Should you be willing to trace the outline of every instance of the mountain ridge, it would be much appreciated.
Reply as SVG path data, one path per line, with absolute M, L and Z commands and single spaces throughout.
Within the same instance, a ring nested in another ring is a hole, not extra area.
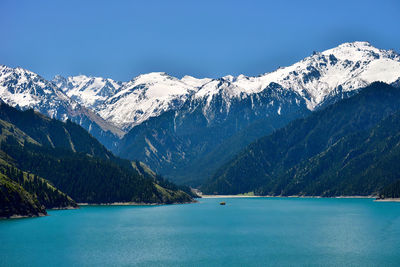
M 295 91 L 306 100 L 308 109 L 313 110 L 322 104 L 333 90 L 348 92 L 365 86 L 374 81 L 382 81 L 390 84 L 400 77 L 400 55 L 393 50 L 387 50 L 375 48 L 369 42 L 349 42 L 321 52 L 315 52 L 310 56 L 290 66 L 278 68 L 274 71 L 255 76 L 246 76 L 242 74 L 235 77 L 230 75 L 218 78 L 197 78 L 189 76 L 185 76 L 181 79 L 171 76 L 164 72 L 155 72 L 140 75 L 127 82 L 120 82 L 120 86 L 97 110 L 100 116 L 127 130 L 141 123 L 149 118 L 158 116 L 163 112 L 173 109 L 179 109 L 180 105 L 188 98 L 194 100 L 204 98 L 210 103 L 214 95 L 223 93 L 228 106 L 231 98 L 242 98 L 252 94 L 257 94 L 263 90 L 271 83 L 277 83 L 287 90 Z M 90 79 L 99 79 L 97 76 Z M 73 79 L 73 75 L 67 79 Z M 203 111 L 206 115 L 207 109 Z
M 86 113 L 76 109 L 77 104 L 93 112 L 89 117 L 98 116 L 97 120 L 104 119 L 99 128 L 112 133 L 118 137 L 151 117 L 156 117 L 169 110 L 179 110 L 187 99 L 206 99 L 207 103 L 211 103 L 213 97 L 217 94 L 222 95 L 229 111 L 230 99 L 235 98 L 243 99 L 250 95 L 259 93 L 273 83 L 279 84 L 286 90 L 290 90 L 297 93 L 306 101 L 308 109 L 313 110 L 322 105 L 327 99 L 336 95 L 335 90 L 342 92 L 348 92 L 367 85 L 373 81 L 394 82 L 400 78 L 400 55 L 393 50 L 386 50 L 373 47 L 370 43 L 357 41 L 342 44 L 336 47 L 320 52 L 316 52 L 300 61 L 289 66 L 279 68 L 274 71 L 254 76 L 246 76 L 242 74 L 235 77 L 230 75 L 218 78 L 197 78 L 190 76 L 185 76 L 179 79 L 164 72 L 155 72 L 143 74 L 133 78 L 129 81 L 121 82 L 109 78 L 91 77 L 83 75 L 64 77 L 57 75 L 52 81 L 48 81 L 34 73 L 18 67 L 14 69 L 1 65 L 0 74 L 0 97 L 7 103 L 14 106 L 27 107 L 33 107 L 40 111 L 58 119 L 64 120 L 68 118 L 73 119 L 74 115 L 69 113 L 75 110 L 77 114 Z M 46 101 L 50 103 L 54 102 L 63 108 L 46 107 L 45 103 L 38 105 L 38 99 L 34 97 L 38 90 L 50 94 Z M 207 104 L 202 111 L 206 117 L 209 111 Z M 11 81 L 6 81 L 10 74 L 17 76 Z M 13 84 L 19 88 L 11 88 L 9 84 Z M 103 124 L 114 125 L 106 128 Z M 25 90 L 31 90 L 25 94 L 21 92 Z M 83 125 L 88 131 L 90 126 Z M 73 121 L 84 124 L 77 119 Z
M 292 120 L 303 117 L 312 111 L 321 109 L 340 100 L 358 93 L 358 89 L 375 81 L 381 81 L 395 84 L 400 82 L 400 56 L 395 51 L 375 48 L 367 42 L 350 42 L 321 52 L 317 52 L 292 65 L 253 77 L 244 75 L 197 79 L 191 76 L 185 76 L 180 79 L 161 72 L 142 74 L 126 82 L 114 81 L 108 78 L 80 76 L 65 78 L 58 76 L 49 85 L 61 95 L 67 97 L 77 107 L 81 107 L 73 120 L 85 128 L 109 149 L 121 156 L 142 161 L 159 173 L 175 181 L 194 185 L 208 178 L 211 172 L 204 172 L 205 168 L 193 174 L 194 165 L 207 166 L 213 171 L 228 160 L 228 156 L 236 153 L 255 139 L 268 134 Z M 240 140 L 239 135 L 244 136 L 244 141 L 232 146 L 232 140 Z M 217 149 L 228 149 L 226 153 L 221 154 Z M 14 79 L 11 83 L 20 81 Z M 156 129 L 163 124 L 162 129 Z
M 99 140 L 108 146 L 112 146 L 113 144 L 124 132 L 110 123 L 106 121 L 98 115 L 70 98 L 51 82 L 47 80 L 35 73 L 20 67 L 15 68 L 11 68 L 4 65 L 0 65 L 0 96 L 1 100 L 9 105 L 23 110 L 33 108 L 37 111 L 50 117 L 63 121 L 69 119 L 81 125 Z

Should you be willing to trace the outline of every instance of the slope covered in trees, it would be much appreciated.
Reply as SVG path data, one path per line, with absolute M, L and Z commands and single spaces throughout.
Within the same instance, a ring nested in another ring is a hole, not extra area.
M 69 195 L 78 202 L 93 203 L 130 202 L 157 203 L 162 203 L 166 202 L 171 203 L 175 201 L 174 197 L 169 198 L 161 194 L 155 185 L 158 181 L 146 177 L 136 172 L 129 164 L 128 160 L 125 165 L 116 163 L 112 161 L 89 156 L 83 153 L 75 153 L 67 150 L 55 148 L 43 147 L 32 144 L 26 143 L 22 146 L 15 143 L 9 142 L 1 144 L 1 149 L 17 162 L 18 166 L 22 169 L 44 177 L 50 181 L 58 188 Z M 177 198 L 177 202 L 189 202 L 190 198 L 185 199 L 186 194 L 182 194 L 182 199 Z
M 59 209 L 66 208 L 74 208 L 78 207 L 75 201 L 52 185 L 50 182 L 36 175 L 22 171 L 14 166 L 13 160 L 3 151 L 0 151 L 0 175 L 1 179 L 0 210 L 0 217 L 21 216 L 37 216 L 47 214 L 45 209 L 51 209 L 55 208 Z
M 375 176 L 395 159 L 395 146 L 396 127 L 391 128 L 398 116 L 390 116 L 400 109 L 400 90 L 383 83 L 375 83 L 361 90 L 359 94 L 339 102 L 319 111 L 315 112 L 306 118 L 297 120 L 270 135 L 260 139 L 250 145 L 217 171 L 212 179 L 203 186 L 202 190 L 207 193 L 230 194 L 244 193 L 252 191 L 258 194 L 287 195 L 299 194 L 306 195 L 353 195 L 358 194 L 367 195 L 376 193 L 386 183 L 393 180 L 397 174 L 397 170 L 392 169 L 390 173 L 394 177 L 382 176 Z M 384 155 L 389 157 L 389 153 L 394 153 L 387 161 L 382 160 L 379 166 L 373 164 Z M 389 132 L 380 130 L 384 126 L 393 130 Z M 385 146 L 392 151 L 381 150 Z M 367 167 L 369 174 L 364 173 Z M 385 117 L 389 121 L 382 121 Z M 354 179 L 348 181 L 349 176 Z M 379 152 L 373 150 L 380 148 Z
M 386 186 L 380 191 L 379 196 L 380 199 L 395 198 L 400 198 L 400 180 L 398 180 Z
M 30 194 L 20 185 L 7 177 L 4 174 L 0 173 L 0 218 L 8 218 L 14 216 L 36 216 L 43 215 L 47 214 L 45 208 Z
M 0 119 L 12 126 L 6 127 L 3 122 L 2 128 L 7 128 L 11 129 L 11 135 L 14 135 L 14 129 L 18 129 L 28 137 L 30 142 L 36 143 L 45 146 L 55 148 L 61 148 L 75 152 L 81 152 L 92 156 L 106 159 L 115 158 L 108 150 L 80 126 L 68 120 L 65 123 L 54 119 L 49 118 L 32 110 L 20 111 L 3 103 L 4 104 L 0 104 Z
M 130 161 L 117 158 L 88 133 L 79 126 L 70 122 L 63 123 L 58 121 L 49 119 L 30 110 L 26 111 L 20 111 L 1 103 L 0 108 L 0 152 L 1 158 L 0 171 L 7 179 L 7 192 L 11 192 L 10 180 L 17 185 L 35 201 L 46 208 L 57 208 L 77 205 L 72 199 L 78 202 L 97 203 L 124 202 L 153 203 L 184 203 L 193 201 L 190 195 L 182 190 L 189 191 L 188 188 L 180 188 L 156 175 L 149 170 L 144 171 L 143 166 L 137 167 L 138 163 L 134 164 Z
M 400 166 L 398 163 L 400 159 L 400 111 L 385 119 L 369 130 L 348 135 L 317 155 L 296 165 L 280 177 L 280 181 L 275 188 L 261 187 L 258 193 L 263 194 L 302 195 L 335 196 L 340 195 L 378 195 L 381 190 L 387 185 L 399 179 L 400 175 Z

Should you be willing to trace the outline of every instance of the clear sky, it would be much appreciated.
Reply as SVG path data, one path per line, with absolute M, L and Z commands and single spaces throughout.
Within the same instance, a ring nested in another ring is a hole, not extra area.
M 314 51 L 322 51 L 349 41 L 368 41 L 378 48 L 393 49 L 400 53 L 400 1 L 392 0 L 367 1 L 338 0 L 332 1 L 280 1 L 190 0 L 180 1 L 154 0 L 132 1 L 73 0 L 55 1 L 0 0 L 0 63 L 13 67 L 20 66 L 38 73 L 48 79 L 57 74 L 66 76 L 82 74 L 107 77 L 124 81 L 140 74 L 155 71 L 162 71 L 178 77 L 188 74 L 197 77 L 219 77 L 229 74 L 256 75 L 274 70 L 278 67 L 289 65 L 309 55 Z

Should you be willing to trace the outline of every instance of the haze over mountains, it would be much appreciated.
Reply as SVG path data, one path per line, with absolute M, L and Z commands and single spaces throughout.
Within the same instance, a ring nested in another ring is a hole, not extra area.
M 269 134 L 295 119 L 304 117 L 312 112 L 356 93 L 358 89 L 377 81 L 393 84 L 399 83 L 400 71 L 400 56 L 395 51 L 379 49 L 366 42 L 352 42 L 321 52 L 317 52 L 297 63 L 256 77 L 238 76 L 227 76 L 216 79 L 206 78 L 202 79 L 186 76 L 180 79 L 164 73 L 152 73 L 141 75 L 127 82 L 121 82 L 103 78 L 87 77 L 83 75 L 65 78 L 60 76 L 55 77 L 53 81 L 47 81 L 35 73 L 19 68 L 0 67 L 0 97 L 6 103 L 23 109 L 33 108 L 46 115 L 63 120 L 70 119 L 86 129 L 101 142 L 119 156 L 130 159 L 139 159 L 156 171 L 177 182 L 197 186 L 209 179 L 220 166 L 225 163 L 239 151 L 258 138 Z

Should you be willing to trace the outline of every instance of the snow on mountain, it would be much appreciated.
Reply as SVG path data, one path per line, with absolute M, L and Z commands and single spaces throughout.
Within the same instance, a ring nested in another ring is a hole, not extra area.
M 68 111 L 72 111 L 77 107 L 77 103 L 72 101 L 55 86 L 37 74 L 19 67 L 15 68 L 11 68 L 0 64 L 0 98 L 6 103 L 12 106 L 17 106 L 23 109 L 32 108 L 51 117 L 64 120 L 68 117 L 67 115 Z
M 186 75 L 180 80 L 184 83 L 193 87 L 198 88 L 207 83 L 211 81 L 213 79 L 207 78 L 200 79 L 190 76 Z
M 165 73 L 159 72 L 154 72 L 138 76 L 128 82 L 118 82 L 111 79 L 107 79 L 99 77 L 90 77 L 82 75 L 65 78 L 61 76 L 56 76 L 52 82 L 68 96 L 82 105 L 96 112 L 103 118 L 110 121 L 116 125 L 123 128 L 130 128 L 141 123 L 151 117 L 157 116 L 165 111 L 176 108 L 188 98 L 197 88 L 211 80 L 207 78 L 203 79 L 199 79 L 189 76 L 185 76 L 180 80 Z
M 66 95 L 53 83 L 48 81 L 37 74 L 19 67 L 15 68 L 11 68 L 0 64 L 0 99 L 7 104 L 24 110 L 31 108 L 50 117 L 64 121 L 69 119 L 79 124 L 86 129 L 93 135 L 105 144 L 111 146 L 114 142 L 125 133 L 123 131 L 103 119 L 97 114 L 81 105 Z
M 121 87 L 123 83 L 108 78 L 94 77 L 90 77 L 83 75 L 69 77 L 67 78 L 57 75 L 53 80 L 57 87 L 61 89 L 65 94 L 82 105 L 95 111 L 103 104 L 105 100 L 114 95 Z
M 400 55 L 391 50 L 377 49 L 367 42 L 353 42 L 343 44 L 323 52 L 315 52 L 310 56 L 290 66 L 277 69 L 276 71 L 253 77 L 242 75 L 235 77 L 230 75 L 217 79 L 206 78 L 202 79 L 186 76 L 179 80 L 164 73 L 151 73 L 142 75 L 123 85 L 115 95 L 104 101 L 103 105 L 96 109 L 103 118 L 111 121 L 118 126 L 128 129 L 150 118 L 172 109 L 178 109 L 183 102 L 188 100 L 205 99 L 209 105 L 217 95 L 222 96 L 229 110 L 231 98 L 244 98 L 261 92 L 272 83 L 278 84 L 287 90 L 294 91 L 304 98 L 309 109 L 313 110 L 324 103 L 330 97 L 334 96 L 337 91 L 348 92 L 365 86 L 375 81 L 382 81 L 390 84 L 400 78 Z M 213 107 L 205 106 L 203 110 L 205 115 Z
M 141 75 L 126 83 L 116 94 L 105 101 L 99 113 L 104 119 L 112 121 L 114 124 L 124 128 L 130 128 L 141 123 L 151 117 L 157 116 L 166 111 L 178 108 L 191 95 L 196 91 L 198 87 L 210 79 L 198 79 L 186 76 L 184 79 L 180 80 L 165 73 L 157 72 Z
M 45 108 L 49 113 L 56 112 L 57 101 L 60 97 L 66 101 L 72 101 L 70 105 L 80 104 L 98 114 L 105 120 L 123 129 L 128 130 L 152 117 L 158 116 L 166 111 L 179 109 L 187 101 L 193 101 L 197 103 L 206 103 L 202 109 L 205 116 L 213 109 L 212 104 L 214 98 L 223 98 L 225 108 L 223 112 L 228 112 L 232 99 L 243 99 L 262 92 L 271 84 L 278 84 L 286 90 L 294 92 L 302 97 L 306 102 L 308 109 L 313 110 L 327 102 L 339 92 L 349 92 L 377 81 L 392 83 L 398 80 L 400 76 L 400 55 L 393 51 L 375 48 L 367 42 L 354 42 L 343 44 L 323 52 L 315 52 L 310 56 L 290 66 L 277 69 L 272 72 L 253 77 L 241 75 L 235 77 L 230 75 L 216 79 L 207 78 L 199 79 L 189 76 L 184 76 L 181 80 L 164 73 L 157 72 L 141 75 L 127 82 L 118 82 L 111 79 L 81 75 L 65 78 L 58 76 L 50 83 L 34 73 L 18 68 L 11 70 L 1 65 L 0 96 L 20 106 L 34 106 L 49 105 Z M 42 102 L 38 95 L 46 95 L 46 101 Z M 54 89 L 58 87 L 62 92 Z M 54 117 L 56 114 L 48 114 Z
M 205 178 L 213 173 L 203 173 L 204 169 L 215 168 L 248 144 L 293 120 L 307 115 L 311 111 L 334 102 L 341 98 L 354 94 L 361 88 L 375 81 L 382 81 L 396 86 L 400 86 L 400 55 L 391 50 L 378 49 L 366 42 L 343 43 L 334 48 L 321 52 L 317 52 L 292 65 L 254 77 L 242 75 L 236 76 L 229 75 L 216 79 L 206 78 L 200 79 L 190 76 L 185 76 L 180 79 L 161 72 L 156 72 L 140 75 L 127 82 L 120 82 L 99 77 L 89 77 L 82 75 L 64 78 L 58 75 L 51 83 L 33 72 L 18 68 L 11 68 L 0 65 L 0 99 L 9 104 L 23 108 L 33 108 L 51 117 L 63 120 L 68 118 L 78 123 L 105 145 L 123 157 L 142 160 L 161 173 L 171 178 L 179 176 L 183 179 Z M 197 171 L 199 178 L 192 173 L 196 166 L 202 166 Z
M 196 94 L 196 97 L 203 97 L 212 98 L 212 95 L 218 94 L 222 91 L 228 91 L 232 97 L 237 97 L 243 94 L 252 94 L 260 92 L 271 83 L 276 83 L 289 90 L 292 90 L 298 93 L 306 100 L 308 108 L 312 110 L 324 101 L 326 96 L 330 95 L 330 92 L 334 90 L 340 86 L 344 92 L 353 90 L 367 85 L 375 81 L 382 81 L 390 84 L 400 77 L 400 55 L 391 50 L 384 50 L 375 48 L 367 42 L 354 42 L 352 43 L 345 43 L 335 48 L 327 50 L 321 53 L 317 52 L 299 62 L 288 67 L 280 68 L 273 72 L 264 74 L 256 77 L 249 77 L 242 75 L 235 77 L 230 76 L 222 78 L 219 82 L 211 82 L 202 87 Z

